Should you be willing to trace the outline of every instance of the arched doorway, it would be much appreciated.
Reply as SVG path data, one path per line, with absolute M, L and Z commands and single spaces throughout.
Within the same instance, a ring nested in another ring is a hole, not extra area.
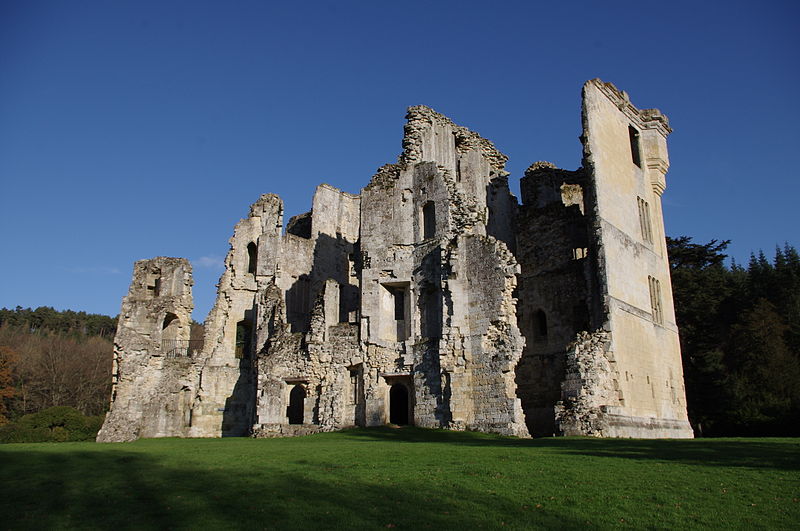
M 401 383 L 396 383 L 391 386 L 389 395 L 390 401 L 390 423 L 397 425 L 409 425 L 409 397 L 408 388 Z
M 287 415 L 289 424 L 303 424 L 304 420 L 304 403 L 306 396 L 306 392 L 302 385 L 298 384 L 291 389 L 289 397 L 289 404 L 287 408 Z

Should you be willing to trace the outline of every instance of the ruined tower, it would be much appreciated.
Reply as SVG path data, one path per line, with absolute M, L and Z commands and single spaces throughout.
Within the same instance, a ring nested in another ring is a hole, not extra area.
M 208 317 L 202 349 L 183 348 L 191 303 L 189 265 L 184 260 L 160 258 L 137 263 L 130 294 L 124 299 L 115 352 L 115 395 L 99 440 L 127 440 L 140 436 L 290 435 L 388 423 L 485 431 L 518 436 L 564 434 L 634 437 L 690 437 L 660 204 L 665 187 L 667 119 L 656 110 L 637 110 L 616 87 L 596 79 L 585 83 L 583 94 L 583 167 L 570 172 L 543 162 L 532 164 L 521 181 L 522 205 L 509 191 L 504 156 L 487 140 L 426 107 L 410 107 L 399 162 L 382 167 L 358 196 L 324 185 L 317 187 L 310 212 L 291 218 L 283 232 L 283 204 L 276 195 L 262 195 L 235 229 L 215 305 Z M 145 286 L 156 272 L 171 289 L 150 294 Z

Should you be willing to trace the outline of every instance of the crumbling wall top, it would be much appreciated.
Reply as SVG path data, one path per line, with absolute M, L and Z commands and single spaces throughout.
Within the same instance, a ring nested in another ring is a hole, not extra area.
M 557 169 L 556 165 L 550 162 L 546 161 L 536 161 L 527 168 L 524 173 L 526 176 L 536 171 L 544 168 L 551 169 Z
M 282 211 L 283 203 L 279 196 L 271 193 L 262 194 L 257 201 L 253 203 L 250 207 L 249 217 L 261 216 L 265 212 L 273 212 L 278 210 Z
M 456 140 L 456 148 L 462 153 L 474 148 L 482 153 L 493 167 L 499 171 L 503 170 L 508 157 L 495 148 L 492 142 L 482 137 L 478 134 L 453 122 L 447 117 L 424 105 L 408 107 L 406 118 L 407 122 L 404 129 L 403 153 L 400 157 L 399 163 L 415 163 L 421 161 L 422 149 L 421 130 L 432 125 L 446 125 L 453 129 Z

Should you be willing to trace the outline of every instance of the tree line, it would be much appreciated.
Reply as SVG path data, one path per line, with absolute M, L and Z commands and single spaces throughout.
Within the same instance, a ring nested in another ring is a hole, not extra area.
M 731 436 L 800 435 L 800 256 L 795 248 L 788 245 L 777 249 L 771 262 L 762 251 L 751 257 L 747 267 L 737 264 L 725 265 L 725 250 L 730 242 L 713 240 L 700 245 L 685 237 L 667 238 L 677 323 L 679 328 L 689 417 L 697 436 Z
M 14 309 L 0 308 L 0 326 L 21 327 L 32 333 L 43 331 L 78 337 L 85 337 L 98 336 L 112 339 L 116 331 L 117 319 L 102 314 L 88 314 L 84 312 L 77 312 L 70 310 L 58 311 L 50 307 L 40 307 L 34 310 L 18 306 Z

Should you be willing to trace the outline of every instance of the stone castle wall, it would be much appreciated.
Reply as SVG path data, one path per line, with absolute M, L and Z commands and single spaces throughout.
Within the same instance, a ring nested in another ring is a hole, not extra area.
M 639 111 L 614 86 L 594 79 L 584 86 L 584 166 L 576 171 L 560 170 L 545 162 L 532 165 L 521 182 L 522 204 L 509 192 L 504 156 L 487 140 L 424 106 L 410 107 L 399 161 L 381 168 L 358 196 L 324 184 L 316 188 L 311 211 L 292 218 L 283 231 L 283 204 L 276 195 L 263 195 L 235 227 L 215 305 L 206 321 L 202 347 L 165 351 L 169 346 L 187 343 L 191 309 L 191 270 L 186 260 L 166 258 L 137 262 L 129 295 L 124 299 L 115 346 L 115 389 L 111 409 L 97 440 L 108 441 L 164 436 L 287 436 L 392 422 L 437 428 L 478 430 L 519 436 L 561 434 L 652 437 L 689 436 L 659 201 L 665 186 L 667 120 L 657 110 Z

